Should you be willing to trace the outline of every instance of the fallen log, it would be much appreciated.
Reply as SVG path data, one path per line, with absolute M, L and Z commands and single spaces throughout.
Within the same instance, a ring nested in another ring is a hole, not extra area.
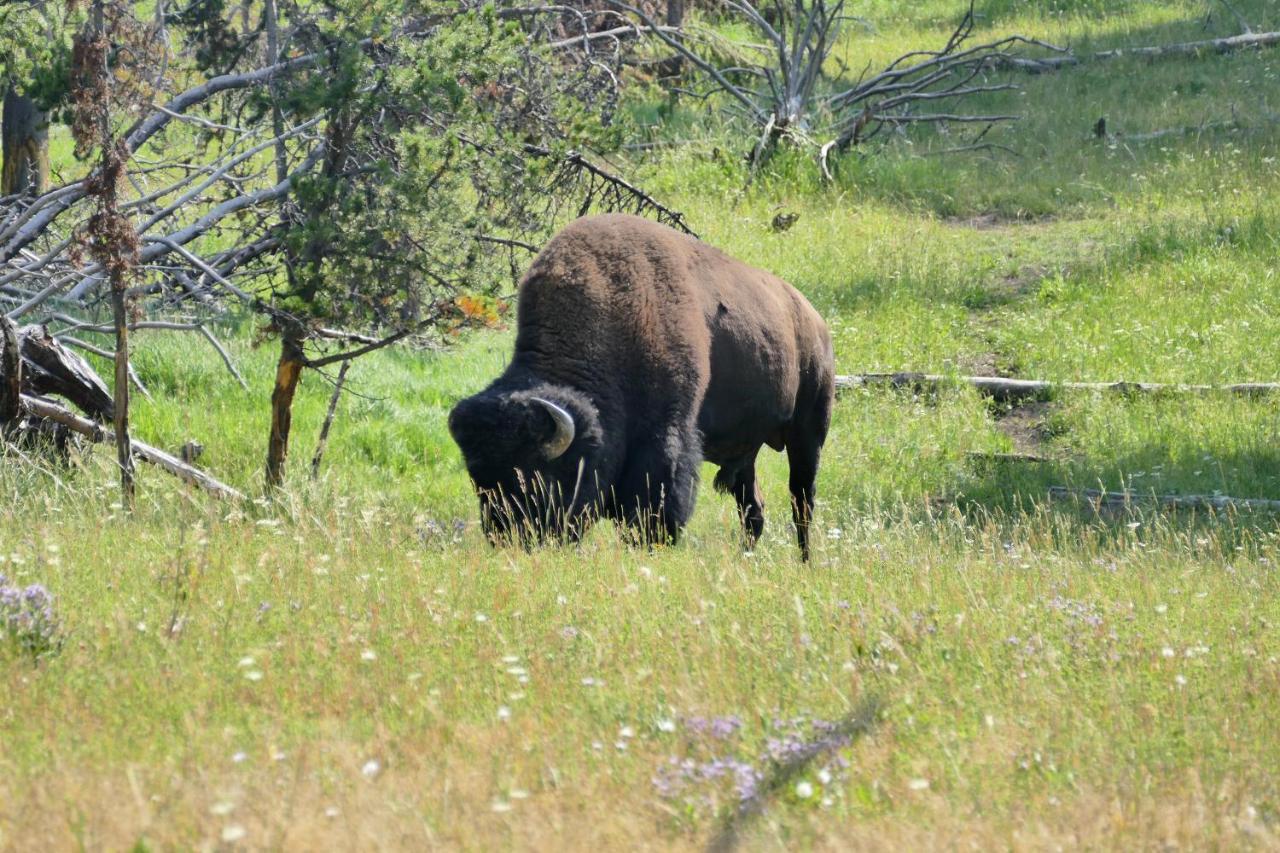
M 1038 454 L 1014 452 L 998 452 L 968 451 L 965 457 L 977 462 L 1002 463 L 1031 463 L 1036 464 L 1050 462 L 1050 458 Z
M 942 388 L 966 384 L 999 402 L 1015 402 L 1047 398 L 1058 391 L 1110 392 L 1124 394 L 1196 394 L 1227 393 L 1245 396 L 1263 396 L 1280 392 L 1280 383 L 1265 382 L 1251 382 L 1222 385 L 1118 381 L 1114 382 L 1057 382 L 1000 377 L 928 374 L 912 372 L 841 375 L 835 377 L 836 391 L 846 391 L 858 388 L 881 387 L 908 389 L 919 392 L 935 392 Z
M 1246 33 L 1230 37 L 1158 46 L 1149 46 L 1104 50 L 1081 56 L 1073 54 L 1040 58 L 1005 56 L 1000 58 L 999 65 L 1032 73 L 1046 73 L 1090 62 L 1130 57 L 1148 58 L 1152 60 L 1173 57 L 1195 56 L 1205 53 L 1223 54 L 1242 49 L 1272 47 L 1280 44 L 1280 32 Z
M 1240 498 L 1221 495 L 1171 495 L 1147 494 L 1129 491 L 1116 492 L 1093 489 L 1072 489 L 1062 486 L 1054 486 L 1049 488 L 1049 498 L 1054 499 L 1072 499 L 1086 501 L 1095 507 L 1122 508 L 1138 504 L 1153 505 L 1166 508 L 1185 509 L 1244 509 L 1274 512 L 1280 512 L 1280 500 L 1251 498 Z
M 218 498 L 243 500 L 245 496 L 234 488 L 222 483 L 201 470 L 186 464 L 170 454 L 137 440 L 131 440 L 131 452 L 139 458 L 162 468 L 187 483 L 198 487 Z M 97 422 L 81 416 L 51 401 L 23 394 L 19 398 L 23 409 L 32 416 L 58 423 L 96 443 L 116 441 L 114 431 Z

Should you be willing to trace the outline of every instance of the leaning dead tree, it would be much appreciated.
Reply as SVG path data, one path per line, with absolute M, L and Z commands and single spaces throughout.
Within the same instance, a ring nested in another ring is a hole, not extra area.
M 121 54 L 143 59 L 154 39 L 146 39 L 122 4 L 91 0 L 89 22 L 75 38 L 73 53 L 73 132 L 79 157 L 96 150 L 99 162 L 84 191 L 95 201 L 94 208 L 77 240 L 99 266 L 109 282 L 115 344 L 113 422 L 122 497 L 125 506 L 132 509 L 135 499 L 133 453 L 129 436 L 129 286 L 138 254 L 137 232 L 120 207 L 121 185 L 125 179 L 127 154 L 120 142 L 115 125 L 115 109 L 139 99 L 137 69 L 119 63 Z M 118 56 L 113 62 L 113 46 Z

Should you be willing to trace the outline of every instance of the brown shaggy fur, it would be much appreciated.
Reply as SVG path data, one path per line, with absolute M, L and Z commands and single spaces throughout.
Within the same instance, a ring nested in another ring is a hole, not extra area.
M 493 495 L 528 494 L 530 481 L 541 483 L 542 499 L 517 500 L 518 519 L 541 524 L 555 516 L 554 532 L 577 536 L 592 513 L 623 520 L 650 536 L 675 538 L 693 510 L 699 462 L 704 459 L 721 466 L 715 485 L 735 495 L 749 540 L 757 538 L 763 528 L 762 503 L 753 465 L 761 445 L 788 451 L 795 523 L 802 552 L 808 556 L 807 534 L 819 454 L 827 432 L 833 398 L 834 360 L 827 326 L 801 294 L 780 278 L 746 265 L 693 238 L 639 217 L 611 214 L 576 220 L 554 237 L 535 260 L 520 286 L 516 350 L 507 371 L 483 392 L 458 404 L 449 421 L 481 496 L 487 530 L 494 531 Z M 544 397 L 571 412 L 577 436 L 565 455 L 548 461 L 536 452 L 555 426 L 530 397 Z

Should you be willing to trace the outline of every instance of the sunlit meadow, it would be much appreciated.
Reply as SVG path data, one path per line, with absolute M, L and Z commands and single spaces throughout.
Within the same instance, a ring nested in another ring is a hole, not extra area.
M 743 552 L 731 500 L 704 487 L 688 536 L 674 548 L 632 550 L 602 526 L 577 548 L 495 552 L 480 537 L 470 485 L 443 423 L 451 405 L 499 373 L 512 345 L 510 330 L 473 335 L 447 351 L 388 351 L 355 364 L 317 481 L 307 466 L 331 386 L 309 375 L 297 405 L 290 483 L 279 499 L 220 505 L 146 469 L 136 513 L 122 512 L 106 450 L 59 468 L 0 467 L 0 849 L 732 848 L 1280 848 L 1280 529 L 1270 513 L 1110 510 L 1048 499 L 1050 486 L 1280 498 L 1280 398 L 1068 395 L 1009 412 L 960 387 L 931 395 L 859 390 L 840 397 L 821 473 L 815 562 L 801 565 L 789 531 L 784 458 L 764 452 L 767 531 L 755 551 Z M 1280 50 L 1155 62 L 1125 60 L 1019 80 L 1023 89 L 989 99 L 1025 116 L 997 139 L 1021 153 L 929 155 L 956 140 L 921 134 L 839 160 L 836 185 L 824 187 L 810 152 L 782 156 L 747 189 L 724 124 L 693 101 L 667 116 L 641 98 L 630 107 L 656 140 L 680 143 L 623 165 L 719 247 L 792 280 L 831 322 L 840 371 L 993 372 L 1052 380 L 1280 381 Z M 199 438 L 212 473 L 258 495 L 273 357 L 246 320 L 223 329 L 251 389 L 244 393 L 202 342 L 163 334 L 139 335 L 137 368 L 156 400 L 136 404 L 137 436 L 165 448 Z M 982 33 L 1021 31 L 1088 50 L 1209 38 L 1239 31 L 1226 3 L 1134 0 L 996 0 L 980 5 Z M 944 40 L 960 3 L 861 1 L 843 43 L 851 69 Z M 1231 3 L 1258 31 L 1280 29 L 1280 9 L 1266 0 Z M 1102 115 L 1122 134 L 1187 129 L 1152 141 L 1094 140 L 1089 130 Z M 800 214 L 790 231 L 769 227 L 777 212 Z M 1234 119 L 1237 129 L 1195 130 Z

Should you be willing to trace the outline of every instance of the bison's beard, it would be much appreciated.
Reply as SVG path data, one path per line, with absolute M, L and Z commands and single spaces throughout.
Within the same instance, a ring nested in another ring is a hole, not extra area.
M 507 486 L 479 490 L 482 528 L 490 542 L 496 546 L 515 544 L 530 548 L 549 539 L 557 541 L 579 541 L 593 517 L 593 506 L 582 494 L 585 460 L 579 459 L 577 475 L 570 491 L 557 482 L 548 483 L 538 475 L 531 480 L 519 475 L 516 482 Z

